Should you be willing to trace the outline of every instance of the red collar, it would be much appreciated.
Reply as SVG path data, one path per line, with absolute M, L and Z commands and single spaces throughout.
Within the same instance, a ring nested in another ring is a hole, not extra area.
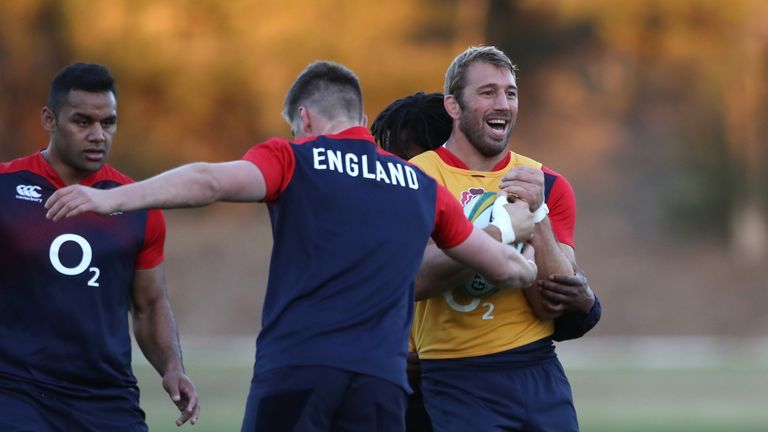
M 469 167 L 461 160 L 455 155 L 448 150 L 444 146 L 440 146 L 434 150 L 438 155 L 447 165 L 462 169 L 469 170 Z M 491 171 L 499 171 L 505 168 L 509 164 L 511 157 L 511 152 L 508 151 L 506 157 L 501 160 Z
M 375 144 L 375 141 L 372 135 L 368 129 L 362 126 L 355 126 L 344 130 L 336 134 L 328 135 L 324 135 L 334 139 L 352 139 L 369 141 Z M 318 136 L 309 136 L 291 140 L 297 144 L 301 144 L 316 139 Z
M 57 188 L 62 188 L 66 186 L 59 175 L 52 166 L 43 156 L 41 150 L 31 156 L 31 164 L 37 172 L 41 174 L 53 184 Z M 91 186 L 98 182 L 107 178 L 110 170 L 109 166 L 106 162 L 100 169 L 89 174 L 79 182 L 77 184 L 87 186 Z M 125 177 L 122 181 L 125 181 L 129 178 Z M 124 177 L 124 175 L 120 174 L 119 175 Z

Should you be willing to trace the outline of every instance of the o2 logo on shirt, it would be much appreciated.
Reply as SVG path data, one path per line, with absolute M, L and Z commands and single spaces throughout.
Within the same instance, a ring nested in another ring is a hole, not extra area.
M 477 297 L 473 297 L 469 303 L 463 304 L 459 303 L 455 298 L 453 294 L 453 290 L 447 290 L 443 295 L 445 302 L 454 310 L 458 312 L 467 313 L 473 312 L 481 303 L 481 299 Z M 486 302 L 481 305 L 486 308 L 485 312 L 482 316 L 482 320 L 493 320 L 494 318 L 493 312 L 495 307 L 493 303 L 489 302 Z
M 99 287 L 98 279 L 100 275 L 100 271 L 98 267 L 89 267 L 92 260 L 92 249 L 88 241 L 81 236 L 74 234 L 62 234 L 55 238 L 51 244 L 49 252 L 50 261 L 56 271 L 68 276 L 74 276 L 79 275 L 87 270 L 93 273 L 93 275 L 86 285 L 90 286 Z M 82 257 L 79 264 L 73 267 L 67 267 L 61 262 L 59 254 L 62 245 L 68 242 L 74 242 L 79 246 L 82 252 Z
M 469 302 L 461 303 L 454 297 L 454 290 L 450 290 L 443 293 L 444 300 L 448 306 L 456 312 L 470 313 L 482 306 L 485 310 L 482 316 L 482 320 L 494 320 L 493 314 L 495 306 L 493 302 L 482 302 L 481 298 L 490 296 L 498 291 L 497 287 L 487 282 L 481 275 L 476 274 L 455 290 L 464 297 L 469 297 Z M 466 217 L 478 228 L 484 228 L 489 224 L 492 218 L 492 209 L 497 193 L 486 191 L 482 188 L 471 188 L 462 192 L 460 199 Z

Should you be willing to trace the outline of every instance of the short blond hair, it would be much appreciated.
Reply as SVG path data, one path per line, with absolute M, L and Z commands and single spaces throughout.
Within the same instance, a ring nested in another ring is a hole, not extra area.
M 476 62 L 488 63 L 496 66 L 500 68 L 507 68 L 514 77 L 517 68 L 508 57 L 507 55 L 497 48 L 493 46 L 472 46 L 457 56 L 451 64 L 445 74 L 444 91 L 445 95 L 453 95 L 460 102 L 462 101 L 463 91 L 465 87 L 467 71 L 470 65 Z

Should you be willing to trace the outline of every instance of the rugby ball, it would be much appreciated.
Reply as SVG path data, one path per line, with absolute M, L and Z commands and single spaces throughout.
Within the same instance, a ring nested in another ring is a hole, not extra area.
M 492 208 L 497 195 L 495 192 L 483 192 L 469 197 L 463 208 L 466 217 L 478 228 L 484 228 L 490 224 L 492 213 Z M 483 297 L 491 295 L 498 291 L 498 288 L 488 282 L 479 274 L 475 274 L 474 276 L 463 283 L 461 288 L 464 294 L 471 297 Z

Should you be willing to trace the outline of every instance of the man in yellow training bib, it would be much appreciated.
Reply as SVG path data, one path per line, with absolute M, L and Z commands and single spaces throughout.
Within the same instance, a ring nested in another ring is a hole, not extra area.
M 514 65 L 504 53 L 493 47 L 472 47 L 457 56 L 446 73 L 444 106 L 454 122 L 452 132 L 444 146 L 414 157 L 411 161 L 448 188 L 465 208 L 465 213 L 476 225 L 503 242 L 516 243 L 530 241 L 535 248 L 539 282 L 524 290 L 498 290 L 479 276 L 447 257 L 432 245 L 428 246 L 417 280 L 417 302 L 413 327 L 413 340 L 422 364 L 422 389 L 425 403 L 435 431 L 472 430 L 578 431 L 578 424 L 570 387 L 554 349 L 555 327 L 552 320 L 565 313 L 576 314 L 577 331 L 582 334 L 596 323 L 600 315 L 600 306 L 582 276 L 577 274 L 574 254 L 575 198 L 571 186 L 562 176 L 533 160 L 509 151 L 508 142 L 517 117 L 518 97 Z M 532 232 L 508 233 L 496 228 L 492 203 L 497 191 L 504 191 L 518 205 L 524 204 L 529 217 L 537 221 Z

